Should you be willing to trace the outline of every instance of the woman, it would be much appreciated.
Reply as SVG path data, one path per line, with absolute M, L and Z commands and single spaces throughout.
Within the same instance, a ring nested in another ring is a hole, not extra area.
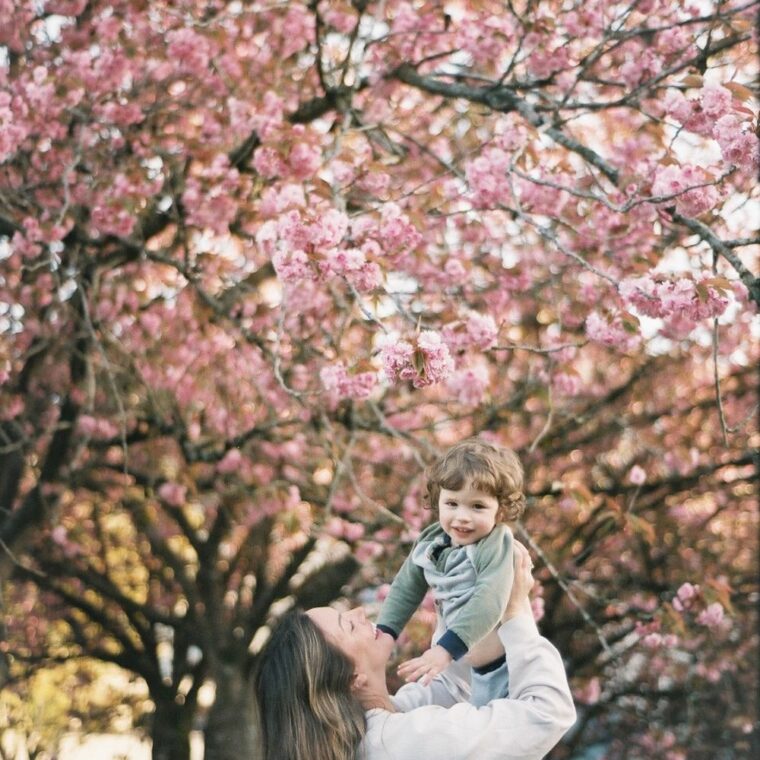
M 551 749 L 575 720 L 575 712 L 561 659 L 555 648 L 538 634 L 527 595 L 533 583 L 531 562 L 526 549 L 515 541 L 515 580 L 500 628 L 474 649 L 471 656 L 487 663 L 505 652 L 509 677 L 509 698 L 495 699 L 479 709 L 468 702 L 470 695 L 467 668 L 456 663 L 426 686 L 416 683 L 406 684 L 391 698 L 386 685 L 385 669 L 395 643 L 390 635 L 383 633 L 368 621 L 362 607 L 343 613 L 327 607 L 287 614 L 259 656 L 254 685 L 260 713 L 264 760 L 504 760 L 538 760 Z M 473 689 L 478 688 L 478 675 L 472 674 Z

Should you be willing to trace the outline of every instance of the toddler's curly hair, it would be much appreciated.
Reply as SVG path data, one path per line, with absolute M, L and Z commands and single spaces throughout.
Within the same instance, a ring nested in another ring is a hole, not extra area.
M 441 489 L 458 491 L 468 483 L 472 487 L 494 496 L 500 505 L 497 519 L 506 522 L 516 521 L 523 513 L 526 505 L 523 489 L 523 468 L 517 455 L 510 449 L 473 437 L 464 440 L 454 445 L 426 471 L 426 499 L 430 508 L 437 512 Z

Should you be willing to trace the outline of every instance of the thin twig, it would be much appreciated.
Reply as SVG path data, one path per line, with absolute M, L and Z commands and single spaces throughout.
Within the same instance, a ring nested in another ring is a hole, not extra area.
M 735 433 L 739 431 L 746 426 L 749 421 L 754 418 L 756 413 L 760 407 L 760 404 L 755 404 L 750 410 L 743 420 L 734 426 L 727 428 L 729 433 Z
M 549 412 L 544 425 L 541 430 L 531 444 L 528 450 L 529 453 L 533 453 L 541 440 L 543 439 L 551 428 L 554 415 L 554 409 L 551 385 L 551 381 L 547 386 L 549 405 Z
M 510 344 L 502 346 L 494 346 L 488 351 L 497 351 L 520 350 L 543 354 L 548 354 L 572 348 L 581 348 L 587 345 L 588 341 L 584 341 L 577 343 L 570 343 L 546 348 L 521 344 Z

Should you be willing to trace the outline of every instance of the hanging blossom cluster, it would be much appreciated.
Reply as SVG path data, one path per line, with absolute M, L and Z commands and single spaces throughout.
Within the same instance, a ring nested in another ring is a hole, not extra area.
M 397 256 L 415 248 L 422 242 L 422 235 L 406 215 L 396 203 L 388 203 L 383 206 L 381 213 L 381 221 L 376 236 L 377 240 L 391 257 Z M 366 230 L 368 234 L 372 235 L 374 231 L 370 228 Z
M 552 376 L 552 387 L 554 391 L 560 395 L 570 397 L 577 396 L 583 388 L 581 379 L 577 374 L 566 372 L 558 372 Z
M 474 205 L 480 208 L 492 207 L 502 203 L 508 203 L 511 196 L 511 190 L 508 177 L 510 166 L 510 156 L 505 150 L 495 147 L 484 149 L 481 155 L 466 164 L 465 171 Z
M 668 318 L 674 316 L 696 322 L 703 319 L 717 317 L 723 314 L 729 303 L 729 299 L 724 295 L 723 290 L 714 277 L 704 276 L 697 281 L 689 278 L 671 279 L 660 279 L 648 274 L 642 277 L 628 279 L 621 283 L 619 292 L 624 301 L 643 315 L 654 318 Z
M 703 86 L 697 98 L 688 98 L 678 89 L 669 90 L 663 103 L 666 113 L 681 123 L 685 129 L 705 137 L 715 139 L 719 144 L 724 161 L 749 174 L 756 174 L 760 161 L 760 155 L 758 138 L 753 129 L 753 113 L 738 103 L 729 89 L 720 85 Z
M 257 242 L 263 251 L 270 256 L 277 275 L 284 282 L 290 284 L 334 276 L 342 276 L 360 292 L 371 292 L 383 283 L 383 271 L 375 259 L 385 255 L 387 250 L 419 243 L 419 234 L 406 218 L 384 219 L 379 228 L 375 222 L 366 220 L 350 223 L 346 214 L 334 208 L 318 213 L 306 211 L 306 200 L 302 192 L 296 192 L 289 186 L 275 197 L 269 195 L 266 199 L 266 210 L 275 213 L 284 205 L 290 205 L 289 209 L 263 224 L 256 235 Z M 383 247 L 374 237 L 381 238 L 384 230 L 386 234 Z M 354 244 L 348 248 L 343 245 L 348 236 Z
M 225 154 L 218 154 L 210 164 L 197 174 L 188 178 L 182 197 L 182 202 L 187 214 L 187 223 L 202 228 L 209 229 L 218 234 L 222 235 L 226 233 L 237 212 L 238 205 L 235 199 L 235 192 L 239 183 L 239 172 L 230 166 L 229 159 Z
M 417 336 L 414 344 L 404 340 L 385 345 L 381 350 L 381 357 L 385 374 L 392 382 L 411 381 L 415 388 L 425 387 L 446 380 L 454 369 L 454 363 L 447 346 L 439 333 L 432 331 L 423 331 Z
M 452 351 L 474 348 L 485 351 L 491 348 L 495 345 L 498 333 L 498 328 L 492 316 L 488 314 L 481 314 L 477 312 L 471 312 L 461 320 L 445 325 L 442 331 L 443 339 Z
M 377 383 L 377 373 L 369 371 L 350 373 L 342 361 L 326 366 L 320 370 L 320 378 L 325 390 L 332 393 L 339 398 L 365 399 L 370 395 Z
M 625 352 L 632 350 L 639 344 L 641 339 L 639 333 L 628 329 L 620 316 L 616 315 L 609 322 L 597 312 L 591 312 L 586 319 L 585 330 L 588 338 L 603 345 Z
M 475 406 L 481 403 L 488 389 L 490 382 L 489 370 L 487 364 L 482 363 L 455 370 L 449 377 L 447 383 L 447 388 L 452 395 L 456 396 L 459 403 L 469 406 Z
M 255 151 L 253 165 L 262 177 L 269 179 L 288 174 L 294 178 L 302 181 L 313 177 L 322 166 L 323 158 L 320 146 L 314 142 L 316 137 L 307 131 L 303 125 L 294 125 L 290 131 L 292 138 L 296 141 L 285 157 L 278 149 L 270 145 L 261 146 Z
M 681 585 L 672 601 L 673 608 L 678 612 L 683 613 L 690 610 L 693 614 L 704 603 L 700 586 L 686 582 Z M 700 610 L 696 618 L 697 623 L 711 629 L 715 629 L 724 625 L 724 606 L 719 602 L 712 602 Z
M 712 184 L 714 180 L 701 168 L 686 164 L 681 166 L 671 165 L 658 168 L 652 186 L 652 192 L 654 196 L 665 198 L 664 204 L 675 204 L 676 210 L 680 213 L 687 216 L 699 216 L 717 205 L 720 199 L 720 191 Z

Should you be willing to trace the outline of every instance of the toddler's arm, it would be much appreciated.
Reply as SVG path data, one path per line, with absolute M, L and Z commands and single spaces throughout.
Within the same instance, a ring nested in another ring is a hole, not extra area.
M 426 686 L 438 675 L 449 666 L 452 660 L 451 654 L 443 647 L 439 645 L 434 645 L 418 657 L 403 663 L 398 669 L 399 675 L 408 681 L 418 681 L 421 685 Z
M 440 531 L 436 523 L 423 530 L 393 581 L 387 597 L 383 603 L 377 621 L 377 626 L 397 639 L 406 624 L 421 602 L 428 590 L 428 586 L 422 569 L 412 561 L 412 555 L 419 543 L 429 540 L 430 536 Z

